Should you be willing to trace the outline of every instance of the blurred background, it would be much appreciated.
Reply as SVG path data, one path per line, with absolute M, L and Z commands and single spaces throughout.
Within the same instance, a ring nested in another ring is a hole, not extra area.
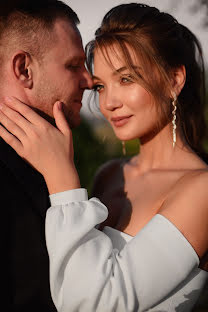
M 95 173 L 99 166 L 105 162 L 113 158 L 131 157 L 139 152 L 139 141 L 137 140 L 126 142 L 126 157 L 122 153 L 122 144 L 115 136 L 110 127 L 101 116 L 98 111 L 90 111 L 89 106 L 89 100 L 90 92 L 86 91 L 84 95 L 83 106 L 81 113 L 82 117 L 82 121 L 81 126 L 73 130 L 75 154 L 76 166 L 80 176 L 82 186 L 88 189 L 89 194 L 90 194 Z M 206 76 L 208 76 L 208 0 L 143 0 L 142 3 L 154 6 L 173 15 L 179 22 L 187 26 L 198 38 L 201 42 L 204 54 L 206 69 Z M 83 40 L 84 47 L 94 36 L 94 31 L 98 28 L 105 13 L 118 4 L 140 1 L 98 0 L 64 0 L 78 15 L 81 22 L 79 27 Z M 207 285 L 193 311 L 196 312 L 208 312 L 208 285 Z M 208 152 L 208 142 L 204 142 L 205 146 Z M 208 109 L 206 113 L 208 124 Z M 208 103 L 208 93 L 207 95 L 207 105 Z M 208 88 L 208 78 L 207 81 L 207 90 Z

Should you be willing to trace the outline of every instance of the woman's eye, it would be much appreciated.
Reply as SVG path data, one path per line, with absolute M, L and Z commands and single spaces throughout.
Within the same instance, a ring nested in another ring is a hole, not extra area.
M 129 75 L 130 76 L 125 76 L 121 77 L 121 82 L 124 83 L 128 83 L 133 82 L 133 80 L 131 76 Z
M 99 92 L 103 89 L 103 85 L 100 85 L 98 84 L 93 86 L 93 90 Z

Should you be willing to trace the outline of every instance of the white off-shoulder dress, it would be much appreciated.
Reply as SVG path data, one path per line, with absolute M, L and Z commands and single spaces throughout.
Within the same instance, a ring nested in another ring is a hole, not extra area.
M 143 311 L 166 312 L 175 311 L 180 312 L 191 311 L 208 277 L 207 272 L 199 269 L 199 258 L 190 244 L 177 228 L 168 220 L 160 214 L 155 215 L 148 224 L 133 237 L 108 227 L 101 231 L 97 229 L 97 225 L 101 223 L 107 218 L 108 210 L 97 198 L 88 199 L 86 189 L 77 189 L 51 195 L 51 208 L 47 211 L 46 222 L 46 239 L 50 262 L 50 286 L 53 300 L 59 312 L 135 312 Z

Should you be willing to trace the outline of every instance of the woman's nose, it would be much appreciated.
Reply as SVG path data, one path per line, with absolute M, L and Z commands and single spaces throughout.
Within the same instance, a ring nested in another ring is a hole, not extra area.
M 114 93 L 109 93 L 107 94 L 103 104 L 105 108 L 106 109 L 111 111 L 115 111 L 114 110 L 122 107 L 123 106 L 122 104 L 122 100 L 119 95 L 120 94 L 117 94 L 113 92 Z

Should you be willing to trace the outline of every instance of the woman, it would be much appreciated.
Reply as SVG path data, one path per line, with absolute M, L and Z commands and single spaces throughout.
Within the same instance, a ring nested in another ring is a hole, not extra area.
M 94 192 L 109 207 L 109 218 L 107 208 L 95 197 L 88 201 L 86 191 L 80 188 L 78 175 L 74 166 L 72 137 L 59 102 L 54 104 L 54 115 L 58 129 L 53 127 L 22 103 L 14 99 L 7 100 L 7 106 L 0 107 L 5 117 L 0 119 L 3 124 L 6 117 L 10 119 L 9 133 L 1 126 L 1 136 L 24 158 L 43 174 L 49 189 L 51 205 L 46 218 L 46 238 L 50 261 L 50 279 L 52 296 L 58 311 L 170 311 L 191 311 L 207 278 L 207 273 L 198 267 L 208 249 L 208 217 L 206 184 L 208 180 L 208 166 L 203 160 L 202 141 L 205 129 L 203 116 L 204 94 L 203 62 L 200 45 L 193 34 L 169 15 L 147 6 L 138 4 L 129 4 L 116 7 L 106 14 L 94 40 L 87 47 L 88 62 L 94 79 L 94 90 L 98 92 L 101 111 L 111 124 L 118 138 L 123 141 L 139 138 L 141 143 L 140 154 L 126 161 L 114 161 L 104 166 L 96 176 Z M 56 176 L 51 174 L 51 168 L 55 168 Z M 197 50 L 200 62 L 196 62 Z M 18 113 L 11 113 L 13 107 Z

